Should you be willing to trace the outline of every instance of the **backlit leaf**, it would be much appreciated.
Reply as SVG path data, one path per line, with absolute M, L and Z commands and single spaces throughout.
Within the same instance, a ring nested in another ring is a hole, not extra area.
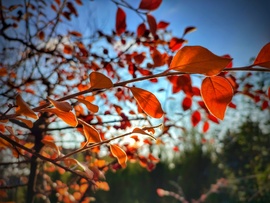
M 150 134 L 144 131 L 143 129 L 139 128 L 135 128 L 132 132 L 132 133 L 136 133 L 146 135 L 150 137 L 155 140 L 156 140 L 155 137 L 154 137 Z
M 84 99 L 76 98 L 78 101 L 79 102 L 85 104 L 83 105 L 87 105 L 86 106 L 90 112 L 97 113 L 99 109 L 100 108 L 96 105 L 95 105 L 88 101 Z
M 266 68 L 270 68 L 270 43 L 267 44 L 261 49 L 254 62 L 254 66 L 255 65 L 261 66 Z
M 174 56 L 170 65 L 170 69 L 172 69 L 178 71 L 189 73 L 194 73 L 203 74 L 209 76 L 217 75 L 219 73 L 230 63 L 232 59 L 224 58 L 225 57 L 220 57 L 214 54 L 207 49 L 203 47 L 199 46 L 185 46 L 177 52 L 178 53 Z
M 62 111 L 68 112 L 72 110 L 72 107 L 68 102 L 64 101 L 60 101 L 54 100 L 48 97 L 47 98 L 51 104 L 52 104 L 58 109 Z
M 121 148 L 117 145 L 115 144 L 111 144 L 110 146 L 110 150 L 112 154 L 116 159 L 117 157 L 118 163 L 122 166 L 120 167 L 124 168 L 126 167 L 127 157 L 126 152 Z
M 49 147 L 53 149 L 55 149 L 53 150 L 57 153 L 58 157 L 62 154 L 61 153 L 58 147 L 55 143 L 54 141 L 50 141 L 50 140 L 43 139 L 42 142 L 45 146 L 45 147 Z
M 102 141 L 99 133 L 95 128 L 84 121 L 80 119 L 79 118 L 79 122 L 83 127 L 83 131 L 87 141 L 85 142 L 88 143 L 97 143 Z
M 199 111 L 194 111 L 191 116 L 191 120 L 193 127 L 197 126 L 197 125 L 201 120 L 201 115 Z
M 18 107 L 16 108 L 16 112 L 18 115 L 22 115 L 33 118 L 34 119 L 38 119 L 38 117 L 35 113 L 26 103 L 22 98 L 20 94 L 19 93 L 16 97 L 16 103 Z
M 14 119 L 22 121 L 24 123 L 30 128 L 34 127 L 33 126 L 33 122 L 30 120 L 18 117 L 17 117 Z
M 203 80 L 201 88 L 201 91 L 202 97 L 207 108 L 214 116 L 222 120 L 223 120 L 227 106 L 231 102 L 233 95 L 233 90 L 231 84 L 225 78 L 218 76 L 214 76 L 216 77 L 207 77 Z
M 63 52 L 66 54 L 70 54 L 68 55 L 72 54 L 73 49 L 72 48 L 70 45 L 64 45 L 64 47 Z
M 139 37 L 143 36 L 146 30 L 146 25 L 143 23 L 142 23 L 138 26 L 137 31 L 137 36 Z
M 156 35 L 157 25 L 155 18 L 151 15 L 149 14 L 147 14 L 147 22 L 148 22 L 151 34 L 154 36 Z
M 78 123 L 76 116 L 72 113 L 74 112 L 69 111 L 71 112 L 65 112 L 60 110 L 56 108 L 49 108 L 41 110 L 44 112 L 49 112 L 54 114 L 65 122 L 69 125 L 73 127 L 75 127 L 79 124 Z
M 168 22 L 160 21 L 157 25 L 157 29 L 166 29 L 168 27 L 169 23 Z
M 174 52 L 175 51 L 176 51 L 182 47 L 184 43 L 188 42 L 187 41 L 181 38 L 179 38 L 173 37 L 170 41 L 169 46 L 170 50 Z
M 210 126 L 208 122 L 206 120 L 203 125 L 203 131 L 205 134 L 208 130 Z
M 75 166 L 75 167 L 79 166 L 85 173 L 85 174 L 89 179 L 93 179 L 94 173 L 89 169 L 87 165 L 82 163 L 77 160 L 76 159 L 67 157 L 67 158 L 64 159 L 64 162 L 66 166 L 70 168 Z M 77 172 L 79 172 L 78 170 Z
M 150 116 L 154 118 L 160 118 L 162 117 L 164 113 L 160 103 L 156 96 L 150 92 L 143 89 L 134 87 L 130 87 L 129 89 L 130 89 L 134 97 L 138 103 L 142 110 Z
M 116 15 L 116 32 L 119 37 L 124 31 L 125 33 L 126 27 L 126 14 L 123 9 L 122 9 L 119 7 L 118 7 Z
M 154 10 L 158 8 L 162 2 L 162 0 L 141 0 L 139 7 L 139 9 L 148 10 Z
M 91 72 L 89 76 L 91 88 L 94 89 L 104 89 L 104 88 L 108 89 L 114 86 L 113 85 L 113 84 L 111 80 L 106 76 L 101 73 L 97 72 Z

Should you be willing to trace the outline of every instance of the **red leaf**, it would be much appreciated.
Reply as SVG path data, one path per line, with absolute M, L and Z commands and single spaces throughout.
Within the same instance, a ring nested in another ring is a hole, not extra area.
M 116 32 L 119 37 L 124 31 L 125 33 L 126 27 L 126 14 L 123 9 L 122 9 L 119 7 L 118 6 L 116 17 Z
M 270 100 L 270 86 L 268 89 L 268 97 Z
M 215 123 L 219 124 L 219 120 L 217 118 L 210 114 L 208 114 L 208 119 Z
M 157 25 L 157 29 L 166 29 L 169 24 L 168 22 L 160 21 Z
M 150 92 L 143 89 L 134 87 L 130 87 L 129 89 L 130 89 L 134 97 L 138 103 L 142 110 L 150 116 L 154 118 L 160 118 L 162 117 L 164 113 L 160 103 L 156 96 Z
M 143 36 L 146 30 L 146 25 L 143 23 L 142 23 L 138 26 L 137 31 L 137 36 L 139 37 Z
M 231 108 L 236 109 L 236 105 L 234 103 L 230 102 L 228 106 Z
M 269 106 L 269 105 L 268 101 L 265 100 L 264 102 L 263 100 L 262 107 L 261 106 L 262 110 L 264 110 L 268 108 Z
M 232 87 L 228 81 L 224 78 L 219 76 L 214 76 L 216 77 L 207 77 L 203 80 L 201 88 L 201 91 L 202 97 L 209 111 L 216 117 L 222 120 L 223 120 L 227 106 L 231 102 L 233 95 L 233 91 Z
M 172 69 L 178 71 L 190 73 L 196 73 L 203 74 L 208 76 L 212 76 L 216 75 L 222 71 L 231 61 L 233 59 L 231 59 L 220 57 L 214 54 L 207 49 L 203 47 L 199 46 L 185 46 L 177 52 L 178 53 L 174 56 L 170 65 L 170 69 Z
M 190 75 L 189 75 L 185 74 L 187 75 L 175 76 L 168 77 L 169 81 L 172 83 L 173 87 L 172 91 L 173 93 L 177 93 L 181 91 L 182 89 L 184 92 L 184 93 L 189 95 L 192 96 L 192 89 Z
M 181 38 L 178 38 L 174 37 L 170 40 L 169 47 L 173 52 L 176 51 L 182 47 L 185 42 L 186 44 L 186 40 L 185 40 Z
M 194 111 L 191 117 L 191 121 L 194 128 L 201 120 L 201 115 L 199 111 Z
M 190 109 L 190 108 L 192 104 L 192 99 L 189 97 L 185 97 L 182 102 L 182 107 L 185 112 L 186 110 Z
M 156 36 L 157 24 L 155 18 L 153 16 L 149 14 L 147 14 L 147 21 L 149 25 L 150 31 L 154 38 L 155 34 Z
M 270 43 L 267 44 L 261 49 L 254 62 L 254 66 L 255 65 L 261 66 L 266 68 L 270 68 Z
M 162 0 L 143 0 L 140 2 L 139 9 L 148 10 L 154 10 L 158 8 L 162 2 Z
M 64 45 L 64 47 L 63 52 L 66 54 L 70 54 L 68 55 L 72 54 L 73 49 L 72 48 L 72 47 L 68 45 Z
M 203 127 L 203 131 L 205 134 L 208 130 L 210 126 L 208 122 L 206 121 L 205 120 Z

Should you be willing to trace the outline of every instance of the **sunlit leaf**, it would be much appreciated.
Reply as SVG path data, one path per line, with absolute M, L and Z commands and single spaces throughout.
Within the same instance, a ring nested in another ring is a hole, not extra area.
M 67 167 L 72 168 L 70 167 L 75 167 L 75 168 L 79 166 L 84 172 L 83 174 L 82 172 L 82 175 L 86 175 L 89 179 L 93 179 L 94 173 L 89 169 L 87 165 L 82 163 L 75 159 L 67 157 L 67 158 L 64 159 L 64 162 Z M 78 170 L 77 172 L 79 172 Z
M 77 37 L 82 37 L 82 34 L 80 32 L 76 31 L 69 31 L 69 34 Z
M 201 88 L 201 91 L 202 97 L 207 108 L 214 116 L 222 120 L 223 120 L 227 106 L 231 102 L 233 95 L 233 91 L 232 87 L 228 81 L 224 78 L 219 76 L 214 76 L 216 77 L 207 77 L 203 80 Z
M 209 129 L 210 126 L 208 122 L 206 120 L 203 125 L 203 132 L 206 133 Z
M 254 62 L 254 66 L 255 65 L 261 66 L 266 68 L 270 68 L 270 43 L 267 44 L 261 49 Z
M 191 26 L 186 28 L 185 29 L 183 35 L 183 36 L 187 34 L 188 33 L 192 32 L 196 30 L 196 27 Z
M 85 104 L 83 105 L 87 105 L 86 106 L 90 112 L 97 113 L 99 109 L 100 108 L 96 105 L 95 105 L 88 101 L 84 99 L 76 98 L 78 101 L 79 102 Z
M 193 127 L 197 126 L 197 125 L 201 120 L 201 115 L 199 111 L 194 111 L 191 116 L 191 120 Z
M 124 31 L 125 33 L 126 27 L 126 14 L 122 8 L 118 7 L 116 15 L 116 32 L 118 36 L 122 34 Z
M 138 103 L 142 110 L 150 116 L 154 118 L 160 118 L 162 117 L 164 113 L 160 103 L 156 96 L 150 92 L 143 89 L 134 87 L 130 87 L 129 89 L 130 89 L 134 97 Z
M 55 143 L 54 141 L 46 140 L 47 139 L 44 140 L 43 138 L 42 142 L 45 146 L 46 147 L 52 148 L 57 154 L 58 158 L 61 154 L 61 153 L 58 147 Z
M 170 65 L 170 69 L 172 69 L 178 71 L 189 73 L 194 73 L 203 74 L 209 76 L 217 75 L 219 73 L 230 63 L 232 59 L 224 58 L 225 57 L 220 57 L 214 54 L 207 49 L 203 47 L 199 46 L 185 46 L 177 52 L 178 53 L 174 56 Z
M 52 104 L 58 109 L 62 111 L 68 112 L 72 110 L 72 106 L 67 102 L 65 101 L 59 101 L 52 99 L 48 97 L 47 98 L 51 104 Z
M 147 22 L 148 22 L 151 34 L 154 36 L 156 35 L 157 25 L 155 18 L 151 15 L 149 14 L 147 14 Z
M 27 104 L 23 99 L 19 93 L 16 97 L 16 103 L 18 107 L 16 108 L 16 112 L 18 115 L 22 115 L 33 118 L 34 119 L 38 119 L 38 117 L 35 113 Z
M 169 23 L 168 22 L 160 21 L 157 25 L 157 29 L 166 29 L 168 27 Z
M 113 84 L 111 80 L 106 76 L 101 73 L 97 72 L 91 72 L 89 76 L 91 87 L 93 89 L 104 89 L 104 88 L 108 89 L 114 86 L 113 85 Z
M 64 47 L 63 52 L 66 54 L 70 54 L 68 55 L 72 54 L 73 49 L 72 48 L 70 45 L 64 45 Z
M 127 159 L 127 155 L 125 151 L 117 145 L 115 144 L 111 144 L 110 146 L 110 150 L 112 154 L 116 159 L 117 157 L 118 162 L 121 166 L 123 168 L 127 167 L 126 166 Z
M 79 122 L 83 127 L 83 131 L 87 141 L 85 142 L 88 143 L 97 143 L 102 141 L 99 133 L 94 127 L 80 119 L 79 118 Z
M 69 111 L 71 112 L 65 112 L 55 108 L 49 108 L 41 110 L 44 112 L 49 112 L 54 114 L 65 122 L 69 125 L 73 127 L 75 127 L 79 124 L 78 123 L 76 116 L 72 113 L 74 112 Z
M 132 133 L 136 133 L 149 136 L 150 137 L 155 140 L 157 139 L 150 134 L 144 131 L 143 129 L 139 128 L 135 128 L 132 132 Z
M 162 2 L 162 0 L 141 0 L 139 7 L 139 9 L 148 10 L 154 10 L 158 8 Z
M 17 117 L 14 119 L 22 121 L 24 123 L 30 128 L 34 127 L 33 126 L 33 122 L 30 120 L 18 117 Z
M 170 41 L 169 46 L 170 50 L 174 52 L 175 51 L 176 51 L 182 47 L 184 43 L 188 42 L 187 41 L 181 38 L 173 37 Z

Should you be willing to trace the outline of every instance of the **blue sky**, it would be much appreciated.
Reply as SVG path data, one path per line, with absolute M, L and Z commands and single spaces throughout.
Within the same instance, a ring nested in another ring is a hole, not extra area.
M 163 0 L 161 6 L 156 10 L 152 12 L 158 22 L 161 20 L 170 22 L 168 29 L 172 30 L 175 35 L 180 37 L 184 29 L 188 26 L 196 26 L 198 30 L 187 35 L 188 45 L 200 45 L 206 47 L 214 53 L 218 55 L 230 54 L 234 61 L 234 66 L 243 66 L 248 65 L 251 57 L 255 57 L 260 50 L 266 43 L 270 42 L 270 0 L 181 0 Z M 114 29 L 116 8 L 115 4 L 107 0 L 98 0 L 93 2 L 90 8 L 84 8 L 84 12 L 89 9 L 93 12 L 93 16 L 98 15 L 97 24 L 105 30 L 110 30 Z M 141 20 L 138 16 L 129 10 L 124 8 L 127 14 L 127 25 L 129 30 L 136 30 L 137 27 Z M 127 0 L 130 4 L 138 6 L 141 0 Z

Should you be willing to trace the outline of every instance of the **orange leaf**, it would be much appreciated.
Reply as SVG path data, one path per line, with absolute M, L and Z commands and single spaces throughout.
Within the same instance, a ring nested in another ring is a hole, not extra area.
M 80 32 L 74 31 L 69 31 L 69 34 L 77 37 L 82 37 L 82 34 Z
M 95 105 L 88 101 L 84 99 L 76 98 L 79 102 L 85 104 L 89 111 L 90 111 L 94 113 L 97 113 L 99 109 L 100 108 L 96 105 Z
M 191 119 L 193 127 L 195 127 L 201 120 L 201 115 L 199 111 L 194 111 L 192 115 L 191 114 Z
M 51 104 L 52 104 L 59 110 L 66 112 L 68 112 L 72 110 L 72 106 L 67 102 L 63 101 L 57 101 L 52 99 L 48 97 L 47 98 Z
M 149 136 L 150 137 L 155 140 L 157 139 L 150 134 L 144 131 L 143 129 L 139 128 L 135 128 L 132 132 L 132 133 L 136 133 Z
M 66 54 L 72 54 L 73 49 L 72 48 L 72 47 L 68 45 L 64 45 L 63 53 L 64 52 Z
M 173 52 L 176 51 L 182 47 L 184 43 L 188 42 L 187 41 L 181 38 L 174 37 L 170 40 L 169 47 Z
M 254 66 L 255 65 L 261 66 L 266 68 L 270 68 L 270 43 L 267 44 L 261 49 L 254 62 Z
M 101 73 L 97 72 L 91 72 L 89 76 L 90 80 L 91 88 L 94 89 L 101 89 L 105 88 L 108 89 L 114 86 L 113 85 L 113 84 L 111 80 L 106 76 Z
M 116 32 L 119 37 L 124 31 L 125 33 L 126 27 L 126 14 L 123 9 L 122 9 L 119 7 L 118 6 L 116 17 Z
M 118 162 L 122 167 L 123 168 L 127 167 L 126 166 L 127 158 L 126 152 L 121 148 L 117 145 L 115 144 L 111 144 L 110 147 L 111 152 L 113 156 L 117 158 Z
M 56 153 L 57 151 L 58 158 L 61 154 L 61 153 L 58 147 L 54 142 L 55 141 L 45 140 L 47 139 L 44 140 L 43 138 L 42 143 L 46 146 L 44 147 L 48 147 L 51 148 L 55 150 Z
M 26 103 L 22 98 L 20 94 L 19 93 L 16 97 L 16 103 L 18 106 L 16 109 L 16 113 L 20 115 L 22 115 L 33 118 L 34 119 L 38 119 L 38 117 L 35 113 Z
M 23 118 L 17 117 L 14 119 L 19 120 L 26 124 L 29 128 L 32 128 L 33 126 L 33 122 L 30 120 L 25 119 Z
M 78 123 L 76 116 L 70 111 L 71 112 L 65 112 L 60 110 L 56 108 L 47 108 L 49 109 L 44 109 L 41 111 L 45 112 L 49 112 L 55 114 L 57 116 L 69 125 L 73 127 L 75 127 L 79 124 Z
M 162 2 L 162 0 L 143 0 L 140 2 L 139 9 L 148 10 L 154 10 L 158 8 Z
M 203 80 L 201 88 L 201 91 L 202 97 L 207 108 L 214 116 L 222 120 L 223 120 L 225 114 L 226 108 L 231 101 L 233 96 L 233 89 L 229 81 L 224 78 L 219 76 L 214 76 L 216 77 L 207 77 Z
M 203 74 L 208 76 L 212 76 L 216 75 L 222 71 L 232 60 L 227 58 L 217 56 L 204 47 L 198 46 L 185 46 L 177 52 L 178 53 L 174 56 L 170 65 L 170 69 L 172 69 L 178 71 L 190 73 L 196 73 Z
M 8 73 L 6 68 L 5 67 L 1 67 L 0 70 L 0 76 L 2 77 L 7 75 Z
M 154 118 L 160 118 L 162 117 L 164 113 L 160 103 L 156 96 L 150 92 L 143 89 L 134 87 L 130 87 L 129 89 L 130 89 L 134 97 L 142 109 L 146 113 L 150 116 Z
M 150 31 L 154 38 L 155 34 L 156 36 L 157 24 L 155 18 L 153 16 L 149 14 L 147 14 L 147 21 L 149 25 Z
M 79 120 L 80 123 L 83 127 L 84 135 L 85 135 L 87 142 L 86 140 L 87 145 L 89 143 L 98 143 L 102 141 L 99 133 L 96 129 L 87 123 L 80 119 Z

